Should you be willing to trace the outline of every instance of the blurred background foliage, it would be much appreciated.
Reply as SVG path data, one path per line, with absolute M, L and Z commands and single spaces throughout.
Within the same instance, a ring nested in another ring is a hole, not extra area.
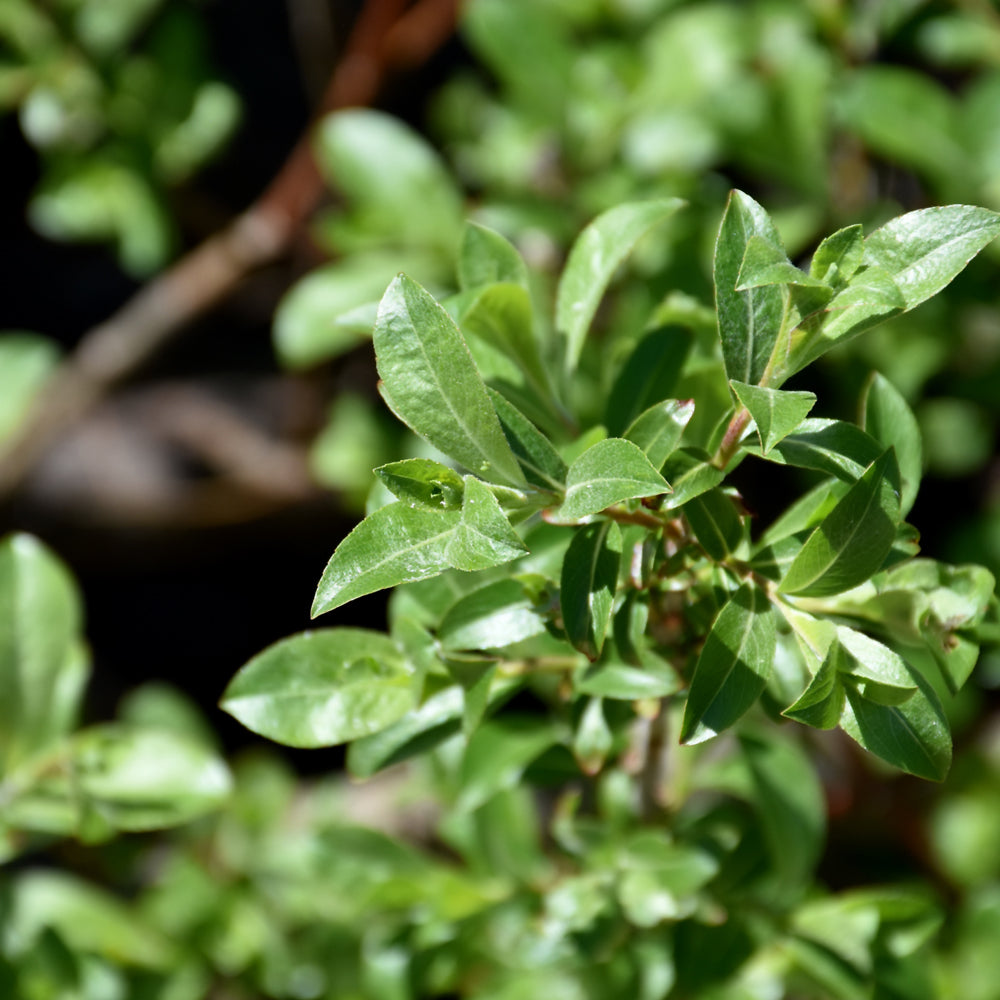
M 952 712 L 959 755 L 942 789 L 823 758 L 820 789 L 805 764 L 804 794 L 825 797 L 830 832 L 814 846 L 827 895 L 800 909 L 797 926 L 776 928 L 764 912 L 734 927 L 724 956 L 684 922 L 702 881 L 717 876 L 714 847 L 746 838 L 745 864 L 767 849 L 740 794 L 688 822 L 704 824 L 706 852 L 692 859 L 629 836 L 613 768 L 595 791 L 611 839 L 598 845 L 565 800 L 551 804 L 561 847 L 587 859 L 575 879 L 555 883 L 525 789 L 508 790 L 436 833 L 425 802 L 454 794 L 450 765 L 365 794 L 336 776 L 303 780 L 295 771 L 338 771 L 342 758 L 240 748 L 249 738 L 211 707 L 235 666 L 275 638 L 305 625 L 311 589 L 330 550 L 365 504 L 372 467 L 414 450 L 377 402 L 368 336 L 380 292 L 399 269 L 444 296 L 452 291 L 456 243 L 465 216 L 503 232 L 542 275 L 532 293 L 547 302 L 570 240 L 597 213 L 625 199 L 679 195 L 689 201 L 666 242 L 642 244 L 602 312 L 601 327 L 628 341 L 653 306 L 663 321 L 711 331 L 711 250 L 726 191 L 738 185 L 773 212 L 792 258 L 801 263 L 822 234 L 858 221 L 868 229 L 903 211 L 949 201 L 1000 208 L 1000 6 L 990 0 L 466 0 L 452 42 L 385 88 L 377 108 L 340 111 L 319 120 L 309 138 L 327 192 L 282 259 L 240 285 L 61 436 L 0 508 L 3 529 L 30 528 L 63 553 L 81 580 L 96 671 L 80 715 L 179 734 L 201 768 L 233 750 L 234 792 L 225 807 L 162 838 L 95 806 L 104 820 L 52 819 L 53 788 L 29 843 L 13 843 L 0 890 L 0 994 L 35 999 L 302 997 L 644 997 L 925 997 L 993 1000 L 1000 977 L 1000 658 L 988 652 Z M 4 190 L 5 332 L 0 335 L 0 450 L 16 441 L 63 359 L 136 288 L 241 213 L 279 167 L 338 60 L 363 3 L 196 0 L 8 0 L 0 6 L 0 125 L 10 180 Z M 995 245 L 936 300 L 835 351 L 790 387 L 817 390 L 829 416 L 849 416 L 866 377 L 877 368 L 906 396 L 922 426 L 927 477 L 912 517 L 934 556 L 1000 568 L 1000 486 L 994 454 L 1000 410 L 1000 249 Z M 613 953 L 617 907 L 650 926 Z M 596 399 L 608 376 L 595 349 L 583 361 Z M 778 475 L 745 488 L 764 513 Z M 530 759 L 515 767 L 557 780 L 560 763 Z M 176 822 L 215 804 L 207 799 L 146 826 Z M 67 647 L 80 648 L 78 611 L 67 612 Z M 680 924 L 649 917 L 668 896 Z M 109 753 L 109 744 L 81 734 L 82 753 Z M 385 610 L 369 599 L 358 613 L 377 623 Z M 920 952 L 919 977 L 895 961 Z M 56 603 L 77 602 L 66 576 Z M 717 777 L 732 793 L 747 773 Z M 630 887 L 612 898 L 609 871 Z M 396 832 L 436 849 L 402 847 Z

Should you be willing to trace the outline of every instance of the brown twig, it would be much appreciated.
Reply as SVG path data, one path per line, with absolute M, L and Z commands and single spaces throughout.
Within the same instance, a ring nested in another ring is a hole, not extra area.
M 63 364 L 22 424 L 21 432 L 0 458 L 0 498 L 16 489 L 58 436 L 197 316 L 228 297 L 249 273 L 280 258 L 290 247 L 293 237 L 318 202 L 324 187 L 311 152 L 311 127 L 297 143 L 281 170 L 259 199 L 223 231 L 214 235 L 142 289 L 112 317 L 85 334 L 74 353 Z M 353 27 L 344 54 L 335 69 L 316 115 L 344 107 L 372 104 L 390 71 L 401 63 L 412 65 L 414 53 L 426 59 L 445 41 L 454 26 L 455 0 L 424 0 L 407 10 L 407 0 L 367 0 Z M 411 44 L 401 45 L 393 31 L 409 24 Z M 418 46 L 414 42 L 413 23 L 425 26 Z

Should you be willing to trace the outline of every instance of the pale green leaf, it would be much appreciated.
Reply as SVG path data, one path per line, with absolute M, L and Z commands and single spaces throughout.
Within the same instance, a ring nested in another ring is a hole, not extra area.
M 500 649 L 545 632 L 545 621 L 535 609 L 522 584 L 516 579 L 504 579 L 480 588 L 462 598 L 448 610 L 437 632 L 442 647 L 447 650 L 483 650 Z
M 54 371 L 58 360 L 58 350 L 54 343 L 47 338 L 30 333 L 14 332 L 0 333 L 0 443 L 16 431 L 18 425 L 30 407 L 36 395 Z
M 884 447 L 894 449 L 900 473 L 900 516 L 905 517 L 912 507 L 918 491 L 923 469 L 922 445 L 920 431 L 916 418 L 903 397 L 889 381 L 877 372 L 872 374 L 865 386 L 861 404 L 862 428 Z
M 433 510 L 456 510 L 461 508 L 464 494 L 463 478 L 455 471 L 431 459 L 411 458 L 387 464 L 376 468 L 374 472 L 392 494 L 409 505 L 423 507 Z
M 797 268 L 789 259 L 784 248 L 754 232 L 747 241 L 743 259 L 737 278 L 736 292 L 745 292 L 755 288 L 771 285 L 796 285 L 822 289 L 827 288 L 824 282 Z
M 254 732 L 290 746 L 313 747 L 336 745 L 386 728 L 414 707 L 413 668 L 404 659 L 396 644 L 384 634 L 362 629 L 336 628 L 304 632 L 276 643 L 249 661 L 233 678 L 222 697 L 221 707 Z
M 467 571 L 484 569 L 504 563 L 525 554 L 527 550 L 502 510 L 496 498 L 487 486 L 475 477 L 466 476 L 460 519 L 453 535 L 446 544 L 445 555 L 452 567 Z
M 799 427 L 816 402 L 816 395 L 811 392 L 778 390 L 750 385 L 731 379 L 730 384 L 738 399 L 749 412 L 755 423 L 761 443 L 762 454 L 766 455 L 780 440 Z
M 576 367 L 589 327 L 602 297 L 616 270 L 641 237 L 654 226 L 670 217 L 685 204 L 681 199 L 668 198 L 647 202 L 629 202 L 607 210 L 588 225 L 574 242 L 558 286 L 556 310 L 556 329 L 566 337 L 566 363 L 570 371 Z
M 810 275 L 836 288 L 842 287 L 854 274 L 861 265 L 863 256 L 863 228 L 858 224 L 843 228 L 825 238 L 816 249 L 810 265 Z
M 396 416 L 445 454 L 479 475 L 520 487 L 525 480 L 505 437 L 485 387 L 460 332 L 442 307 L 421 287 L 402 274 L 394 280 L 381 301 L 374 333 L 374 343 L 383 396 Z
M 655 469 L 661 469 L 678 444 L 684 431 L 694 412 L 695 404 L 693 400 L 668 400 L 654 404 L 636 417 L 623 433 L 624 438 L 636 444 L 645 454 Z
M 465 224 L 458 255 L 457 272 L 459 287 L 464 290 L 497 283 L 512 283 L 528 288 L 528 275 L 526 265 L 515 247 L 500 233 L 469 220 Z
M 772 668 L 776 646 L 776 628 L 773 613 L 766 595 L 754 584 L 743 585 L 727 602 L 713 624 L 694 670 L 686 702 L 680 737 L 682 743 L 697 743 L 709 739 L 730 726 L 752 706 L 764 689 Z

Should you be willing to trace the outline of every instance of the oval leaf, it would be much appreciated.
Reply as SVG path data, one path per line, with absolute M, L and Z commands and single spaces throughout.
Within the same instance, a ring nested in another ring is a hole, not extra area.
M 610 621 L 617 583 L 622 550 L 622 533 L 614 522 L 607 521 L 579 528 L 567 550 L 562 566 L 560 600 L 564 628 L 571 644 L 593 660 L 600 654 Z

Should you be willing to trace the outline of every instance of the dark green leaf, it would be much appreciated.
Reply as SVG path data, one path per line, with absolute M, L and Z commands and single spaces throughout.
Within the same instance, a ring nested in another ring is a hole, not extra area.
M 566 337 L 566 363 L 570 371 L 576 367 L 588 329 L 602 297 L 617 268 L 642 236 L 654 226 L 668 218 L 685 205 L 681 199 L 668 198 L 653 201 L 624 203 L 604 212 L 588 225 L 574 242 L 558 286 L 556 310 L 556 329 Z
M 521 583 L 514 579 L 505 579 L 482 587 L 456 602 L 445 615 L 438 630 L 438 636 L 443 648 L 450 650 L 500 649 L 539 634 L 545 631 L 545 620 L 536 612 Z
M 565 501 L 552 512 L 554 517 L 563 521 L 573 521 L 598 513 L 608 507 L 626 500 L 659 495 L 670 491 L 670 487 L 636 444 L 620 438 L 608 438 L 593 445 L 571 464 L 567 473 Z
M 648 332 L 633 349 L 612 387 L 608 398 L 605 421 L 612 436 L 620 434 L 647 409 L 670 396 L 674 390 L 693 342 L 691 331 L 683 326 L 669 325 Z
M 466 221 L 459 250 L 457 269 L 459 287 L 464 290 L 497 283 L 513 283 L 528 288 L 527 268 L 516 248 L 504 237 L 495 231 L 471 221 Z
M 766 455 L 780 440 L 799 427 L 816 402 L 816 395 L 811 392 L 797 392 L 769 389 L 731 380 L 730 384 L 738 399 L 749 412 L 757 428 L 761 444 L 762 454 Z
M 779 588 L 786 593 L 807 596 L 824 596 L 839 593 L 863 582 L 878 570 L 893 544 L 899 519 L 898 495 L 889 478 L 895 460 L 890 449 L 872 464 L 813 532 L 790 567 Z
M 395 414 L 434 446 L 475 473 L 518 486 L 525 481 L 509 447 L 485 387 L 459 331 L 447 314 L 424 289 L 402 274 L 393 281 L 382 300 L 373 334 L 382 394 Z
M 946 287 L 974 256 L 1000 234 L 1000 214 L 979 207 L 964 205 L 951 205 L 918 210 L 896 218 L 865 238 L 864 261 L 866 266 L 882 268 L 890 274 L 903 295 L 906 310 L 910 310 Z
M 464 488 L 462 477 L 455 471 L 433 460 L 421 458 L 411 458 L 377 467 L 374 472 L 392 494 L 409 505 L 423 507 L 433 510 L 456 510 L 462 507 Z
M 715 250 L 714 275 L 719 326 L 727 377 L 755 385 L 760 383 L 769 362 L 780 331 L 783 309 L 783 297 L 781 289 L 772 285 L 737 292 L 740 271 L 749 241 L 755 235 L 774 246 L 781 247 L 780 237 L 763 208 L 748 196 L 738 191 L 732 191 L 720 227 Z
M 847 493 L 851 484 L 841 479 L 828 479 L 819 483 L 793 503 L 766 531 L 760 540 L 760 547 L 769 546 L 780 540 L 813 528 L 831 511 L 839 500 Z
M 510 561 L 526 553 L 526 548 L 508 520 L 490 489 L 477 478 L 466 476 L 460 520 L 445 549 L 445 554 L 452 568 L 468 571 L 484 569 Z
M 855 482 L 864 472 L 886 449 L 879 442 L 855 425 L 842 421 L 810 418 L 803 421 L 799 428 L 778 442 L 765 457 L 771 461 L 819 471 L 851 483 Z
M 562 492 L 566 478 L 567 466 L 548 438 L 509 401 L 494 389 L 488 389 L 489 394 L 508 442 L 521 467 L 528 482 L 542 490 Z
M 562 567 L 560 601 L 564 627 L 571 644 L 593 660 L 600 654 L 610 620 L 618 578 L 622 547 L 621 531 L 614 522 L 605 521 L 581 527 L 576 533 L 566 553 Z
M 654 468 L 661 469 L 666 461 L 676 448 L 683 432 L 693 414 L 695 405 L 693 400 L 663 400 L 642 412 L 628 427 L 624 432 L 623 437 L 637 445 L 645 454 Z
M 810 275 L 836 288 L 840 287 L 847 283 L 861 265 L 863 254 L 863 227 L 859 224 L 846 227 L 825 238 L 816 249 L 811 262 Z
M 683 507 L 683 511 L 699 543 L 708 555 L 717 561 L 723 561 L 739 546 L 744 536 L 743 524 L 731 497 L 716 487 L 688 501 Z
M 894 449 L 900 473 L 901 488 L 900 499 L 900 516 L 904 518 L 910 510 L 916 497 L 922 473 L 922 446 L 919 426 L 915 417 L 903 397 L 888 380 L 878 373 L 873 373 L 866 384 L 862 400 L 862 428 L 884 447 Z
M 776 630 L 773 613 L 766 595 L 753 584 L 744 584 L 730 599 L 719 614 L 709 633 L 694 670 L 685 708 L 680 737 L 682 743 L 698 743 L 710 738 L 730 726 L 749 709 L 763 691 L 772 668 L 776 645 Z
M 220 706 L 253 731 L 289 746 L 312 747 L 335 745 L 384 729 L 414 707 L 414 672 L 392 640 L 380 633 L 362 629 L 336 628 L 304 632 L 274 644 L 249 661 L 233 678 L 223 696 Z

